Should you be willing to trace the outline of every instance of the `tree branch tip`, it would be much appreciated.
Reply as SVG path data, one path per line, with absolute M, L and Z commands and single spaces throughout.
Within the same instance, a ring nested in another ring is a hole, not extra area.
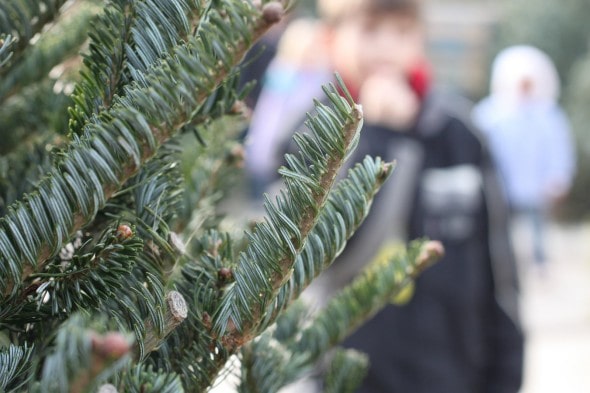
M 278 1 L 272 1 L 267 3 L 262 6 L 262 15 L 263 19 L 268 25 L 272 25 L 277 23 L 282 20 L 285 13 L 285 9 L 282 3 Z
M 130 226 L 126 224 L 123 224 L 119 225 L 116 231 L 116 236 L 119 241 L 123 241 L 128 239 L 132 237 L 133 236 L 133 232 Z
M 233 281 L 233 273 L 231 269 L 227 267 L 223 267 L 218 270 L 218 280 L 223 284 Z
M 118 393 L 118 391 L 116 387 L 114 385 L 110 384 L 105 384 L 101 386 L 100 386 L 97 392 L 98 393 Z
M 91 344 L 93 353 L 102 358 L 109 359 L 118 359 L 130 352 L 131 344 L 127 338 L 122 334 L 118 332 L 109 332 L 104 335 L 100 335 L 96 333 L 91 333 Z
M 186 318 L 188 314 L 188 310 L 186 302 L 183 296 L 177 291 L 172 290 L 166 296 L 166 301 L 170 312 L 173 318 L 178 322 L 182 322 Z
M 417 258 L 417 265 L 420 272 L 430 266 L 443 257 L 445 252 L 443 244 L 439 241 L 428 241 L 423 245 L 419 254 Z
M 396 161 L 392 161 L 390 162 L 383 162 L 381 166 L 381 172 L 380 177 L 381 175 L 381 180 L 385 180 L 393 171 L 396 165 Z
M 358 120 L 363 118 L 363 108 L 361 104 L 354 104 L 353 109 L 353 113 L 356 119 Z
M 253 111 L 243 100 L 236 100 L 232 105 L 230 112 L 232 114 L 240 116 L 244 119 L 247 120 L 251 119 Z

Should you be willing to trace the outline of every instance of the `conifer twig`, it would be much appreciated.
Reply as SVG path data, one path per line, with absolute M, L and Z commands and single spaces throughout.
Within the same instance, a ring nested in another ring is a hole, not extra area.
M 383 261 L 369 266 L 351 285 L 345 288 L 331 300 L 325 308 L 315 317 L 313 322 L 306 329 L 301 332 L 301 337 L 297 344 L 297 348 L 301 351 L 309 351 L 313 359 L 334 346 L 348 336 L 391 301 L 399 292 L 413 281 L 421 273 L 444 255 L 444 249 L 441 243 L 437 241 L 428 241 L 421 244 L 412 244 L 407 254 L 399 253 L 390 260 Z
M 100 335 L 93 333 L 91 337 L 91 356 L 89 368 L 80 372 L 74 380 L 70 383 L 69 390 L 70 393 L 81 393 L 87 391 L 88 387 L 92 384 L 94 379 L 105 369 L 110 366 L 113 362 L 125 356 L 130 351 L 131 347 L 124 335 L 115 332 L 111 332 L 104 335 Z
M 118 393 L 118 391 L 116 387 L 114 385 L 110 384 L 105 384 L 101 386 L 100 386 L 97 392 L 98 393 Z
M 164 317 L 164 329 L 159 335 L 150 320 L 146 320 L 146 333 L 143 340 L 144 350 L 144 356 L 156 349 L 178 325 L 186 319 L 188 313 L 186 301 L 180 293 L 176 291 L 170 291 L 166 296 L 166 309 Z
M 321 175 L 318 182 L 319 187 L 312 189 L 312 202 L 303 208 L 300 222 L 295 223 L 299 229 L 299 239 L 305 240 L 319 218 L 319 213 L 322 209 L 328 197 L 336 178 L 338 171 L 343 164 L 346 152 L 355 139 L 362 123 L 362 107 L 353 103 L 348 114 L 348 119 L 342 130 L 342 137 L 344 148 L 342 154 L 335 153 L 327 160 L 326 169 Z M 266 305 L 258 298 L 250 298 L 248 307 L 249 313 L 239 326 L 231 319 L 226 322 L 227 329 L 221 337 L 221 341 L 228 351 L 233 352 L 256 336 L 256 328 L 266 310 Z M 268 278 L 268 284 L 271 289 L 270 299 L 275 297 L 282 285 L 286 283 L 289 278 L 298 253 L 302 248 L 305 242 L 292 239 L 295 247 L 294 253 L 287 253 L 277 264 L 277 269 L 271 272 Z M 238 266 L 235 274 L 240 274 L 239 270 L 249 268 L 246 266 Z M 232 302 L 229 297 L 225 302 Z
M 199 72 L 193 53 L 196 45 L 210 45 L 204 36 L 193 39 L 186 45 L 177 47 L 174 57 L 169 57 L 147 75 L 143 85 L 138 84 L 126 90 L 126 95 L 102 116 L 87 125 L 87 135 L 75 139 L 51 173 L 39 186 L 39 190 L 23 197 L 24 202 L 17 202 L 0 223 L 0 244 L 8 248 L 2 258 L 5 272 L 0 283 L 0 290 L 5 298 L 14 293 L 16 286 L 33 273 L 41 271 L 46 261 L 61 247 L 62 243 L 92 219 L 96 213 L 126 180 L 138 172 L 142 165 L 156 154 L 159 147 L 189 121 L 193 108 L 186 108 L 186 102 L 201 103 L 230 73 L 233 67 L 238 64 L 253 41 L 257 39 L 277 21 L 276 17 L 269 17 L 267 10 L 270 3 L 267 3 L 247 28 L 252 37 L 243 36 L 231 44 L 231 48 L 219 48 L 224 61 L 219 61 L 216 68 L 208 71 L 208 75 Z M 47 225 L 31 228 L 22 228 L 24 215 L 34 213 L 38 216 L 29 222 L 46 219 L 40 215 L 48 216 L 52 220 L 57 221 L 56 225 Z M 114 144 L 121 153 L 126 151 L 132 158 L 118 163 L 112 151 Z M 166 90 L 176 85 L 181 105 L 169 101 L 170 93 Z M 230 30 L 221 31 L 220 21 L 211 21 L 211 28 L 224 38 Z M 80 204 L 75 211 L 66 211 L 68 199 Z M 79 165 L 86 166 L 86 177 L 80 172 Z M 16 248 L 10 240 L 10 236 L 18 240 Z M 92 161 L 82 164 L 83 157 Z M 183 67 L 196 67 L 189 72 Z M 179 80 L 175 72 L 183 75 Z M 108 166 L 116 163 L 119 167 Z M 131 140 L 132 136 L 140 140 Z M 234 23 L 244 23 L 240 20 Z
M 268 325 L 269 321 L 274 321 L 278 315 L 282 311 L 297 299 L 300 295 L 319 274 L 329 267 L 337 256 L 337 252 L 342 248 L 362 223 L 369 209 L 359 209 L 349 224 L 340 236 L 326 237 L 326 233 L 316 234 L 330 243 L 333 247 L 324 247 L 323 252 L 319 253 L 317 242 L 307 242 L 304 249 L 300 255 L 300 259 L 297 263 L 290 281 L 281 287 L 277 301 L 264 324 Z M 338 184 L 337 188 L 331 196 L 330 203 L 338 210 L 345 210 L 344 206 L 348 202 L 353 206 L 369 204 L 393 170 L 395 164 L 383 162 L 378 158 L 374 161 L 371 157 L 366 157 L 363 164 L 359 164 L 351 171 L 349 176 L 355 177 L 362 170 L 375 165 L 377 170 L 375 181 L 370 187 L 366 183 L 360 193 L 348 193 L 345 199 L 341 197 L 345 190 L 355 189 L 356 184 L 348 178 Z M 320 220 L 325 219 L 326 222 L 330 220 L 330 214 L 325 214 L 325 217 L 320 216 Z M 367 176 L 372 173 L 368 170 Z M 322 257 L 317 257 L 318 252 Z M 331 213 L 329 210 L 323 213 Z M 348 217 L 349 221 L 353 217 Z
M 424 270 L 442 256 L 444 251 L 441 243 L 434 241 L 417 241 L 412 243 L 407 250 L 402 247 L 389 259 L 379 260 L 370 265 L 353 283 L 346 287 L 329 302 L 313 319 L 309 320 L 307 307 L 301 302 L 297 302 L 278 318 L 276 328 L 267 330 L 242 348 L 242 383 L 240 387 L 244 392 L 275 391 L 300 377 L 319 360 L 321 356 L 332 349 L 385 306 L 404 288 Z M 347 351 L 341 351 L 343 356 L 332 366 L 339 369 L 331 376 L 336 377 L 331 388 L 324 386 L 326 392 L 354 391 L 351 386 L 362 378 L 364 368 L 362 359 L 357 358 L 351 363 L 348 355 L 357 356 Z M 274 373 L 270 375 L 265 371 L 278 367 L 288 368 L 289 373 Z M 351 367 L 346 375 L 342 374 L 343 361 Z M 260 391 L 257 386 L 265 387 Z M 343 384 L 348 388 L 343 390 Z

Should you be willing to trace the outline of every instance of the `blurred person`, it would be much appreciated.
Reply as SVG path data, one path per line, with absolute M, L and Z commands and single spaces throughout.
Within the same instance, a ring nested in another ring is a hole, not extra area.
M 270 28 L 250 49 L 246 54 L 240 65 L 240 69 L 238 85 L 241 90 L 249 84 L 254 83 L 244 100 L 247 107 L 251 110 L 255 107 L 263 87 L 263 78 L 272 60 L 276 57 L 278 44 L 286 28 L 292 19 L 294 11 L 287 14 L 277 23 Z
M 415 280 L 414 294 L 405 299 L 395 299 L 400 304 L 388 306 L 345 341 L 344 345 L 368 353 L 371 367 L 359 391 L 363 393 L 479 393 L 517 393 L 522 381 L 523 339 L 518 320 L 517 283 L 513 254 L 507 234 L 507 212 L 493 166 L 482 143 L 469 123 L 470 109 L 464 99 L 437 93 L 432 87 L 430 68 L 425 52 L 425 39 L 419 2 L 415 0 L 323 0 L 318 3 L 328 26 L 325 40 L 332 67 L 340 73 L 352 94 L 362 103 L 365 121 L 355 159 L 370 155 L 398 161 L 394 174 L 377 196 L 367 218 L 333 266 L 314 283 L 306 295 L 320 302 L 333 291 L 349 282 L 365 263 L 385 255 L 397 243 L 424 236 L 442 241 L 445 247 L 445 257 Z
M 302 123 L 307 109 L 314 98 L 322 95 L 321 84 L 331 80 L 331 74 L 328 70 L 324 52 L 318 37 L 320 27 L 319 21 L 309 18 L 301 18 L 293 21 L 286 28 L 278 44 L 277 53 L 265 74 L 258 102 L 254 110 L 246 140 L 246 169 L 251 181 L 254 198 L 260 198 L 263 191 L 268 191 L 278 178 L 277 170 L 283 162 L 283 154 L 294 129 Z
M 262 89 L 262 85 L 260 82 L 269 65 L 276 54 L 278 42 L 284 28 L 282 24 L 278 24 L 266 34 L 257 42 L 253 46 L 246 55 L 240 67 L 239 88 L 243 88 L 250 83 L 255 82 L 254 86 L 250 90 L 245 98 L 245 103 L 249 109 L 253 109 L 256 105 Z
M 558 104 L 560 86 L 557 71 L 552 61 L 545 53 L 534 47 L 521 45 L 507 48 L 500 52 L 493 62 L 490 87 L 491 93 L 476 106 L 473 113 L 474 120 L 487 136 L 495 160 L 500 171 L 506 197 L 514 214 L 514 222 L 525 222 L 532 241 L 531 255 L 538 268 L 544 271 L 547 257 L 544 245 L 544 223 L 550 211 L 565 199 L 572 182 L 575 170 L 575 153 L 568 118 Z

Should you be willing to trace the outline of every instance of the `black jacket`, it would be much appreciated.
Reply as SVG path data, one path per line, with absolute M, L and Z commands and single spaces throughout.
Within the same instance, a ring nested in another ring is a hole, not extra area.
M 445 247 L 445 257 L 418 278 L 413 299 L 404 306 L 388 306 L 347 340 L 345 346 L 358 349 L 370 355 L 371 367 L 360 393 L 517 393 L 522 383 L 523 339 L 518 323 L 516 267 L 508 237 L 507 214 L 494 170 L 484 145 L 467 120 L 469 113 L 459 99 L 432 95 L 425 102 L 417 123 L 411 130 L 400 132 L 373 125 L 364 125 L 356 155 L 359 160 L 367 154 L 398 162 L 393 176 L 377 197 L 367 219 L 335 264 L 325 275 L 332 286 L 339 286 L 350 279 L 360 269 L 359 262 L 371 261 L 382 242 L 397 238 L 404 241 L 425 236 L 442 241 Z

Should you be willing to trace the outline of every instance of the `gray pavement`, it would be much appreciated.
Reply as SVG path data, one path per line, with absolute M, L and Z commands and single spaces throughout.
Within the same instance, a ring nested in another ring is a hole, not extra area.
M 547 229 L 546 240 L 549 261 L 547 270 L 542 272 L 526 264 L 521 264 L 522 300 L 522 315 L 524 328 L 527 335 L 524 393 L 583 393 L 590 392 L 590 224 L 560 225 L 552 223 Z M 516 232 L 516 244 L 525 245 L 527 240 L 525 234 Z

